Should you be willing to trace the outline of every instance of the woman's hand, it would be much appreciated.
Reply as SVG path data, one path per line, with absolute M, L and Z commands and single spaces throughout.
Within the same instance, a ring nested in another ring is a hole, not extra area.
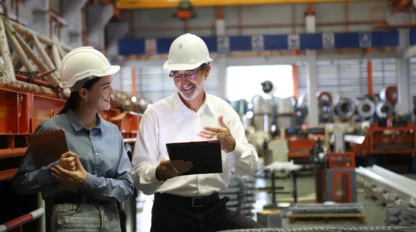
M 77 156 L 76 154 L 70 151 L 66 152 L 67 153 L 62 154 L 59 160 L 59 166 L 60 166 L 65 169 L 69 171 L 75 171 L 76 169 L 76 165 L 75 160 Z
M 59 181 L 78 188 L 82 186 L 85 182 L 88 174 L 84 168 L 83 167 L 80 161 L 78 156 L 74 154 L 75 156 L 75 165 L 76 167 L 74 171 L 69 171 L 65 169 L 61 166 L 60 165 L 56 165 L 56 166 L 51 168 L 52 172 L 52 175 Z

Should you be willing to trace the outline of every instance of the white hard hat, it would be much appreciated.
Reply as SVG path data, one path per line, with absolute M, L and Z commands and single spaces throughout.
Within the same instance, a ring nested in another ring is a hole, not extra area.
M 196 68 L 205 63 L 211 62 L 212 60 L 209 53 L 208 48 L 204 41 L 199 37 L 193 34 L 187 33 L 176 38 L 171 45 L 169 52 L 168 60 L 163 64 L 163 69 L 168 70 L 191 70 Z
M 85 79 L 92 76 L 99 77 L 110 75 L 114 74 L 120 70 L 120 66 L 116 65 L 111 65 L 105 56 L 99 51 L 89 46 L 84 46 L 72 50 L 67 54 L 63 58 L 61 67 L 60 72 L 60 88 L 72 88 L 77 82 Z

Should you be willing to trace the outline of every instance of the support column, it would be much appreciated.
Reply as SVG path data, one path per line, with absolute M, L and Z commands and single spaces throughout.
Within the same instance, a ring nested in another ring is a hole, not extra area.
M 226 55 L 221 53 L 218 53 L 217 62 L 218 74 L 218 84 L 219 82 L 218 91 L 218 97 L 222 98 L 222 99 L 226 100 L 227 95 L 226 91 L 227 87 L 227 77 L 226 79 L 227 73 L 227 66 Z M 216 29 L 216 36 L 225 36 L 226 34 L 226 30 L 225 23 L 223 15 L 223 8 L 221 7 L 217 7 Z
M 89 44 L 95 48 L 99 50 L 104 51 L 105 47 L 105 32 L 104 34 L 105 27 L 113 15 L 113 5 L 108 5 L 94 4 L 88 6 L 88 32 Z
M 62 1 L 62 7 L 63 11 L 62 13 L 63 17 L 67 20 L 70 26 L 67 28 L 61 28 L 61 36 L 65 38 L 65 42 L 71 47 L 75 48 L 83 45 L 83 37 L 82 32 L 83 28 L 82 21 L 82 7 L 86 4 L 87 0 L 73 0 L 69 1 Z
M 308 111 L 309 111 L 307 120 L 308 122 L 308 126 L 311 127 L 316 127 L 319 125 L 318 114 L 318 103 L 316 94 L 317 92 L 317 77 L 316 56 L 316 51 L 307 50 L 307 55 L 307 89 L 307 97 L 309 105 L 308 107 Z
M 227 61 L 225 55 L 223 56 L 218 56 L 217 60 L 218 76 L 218 84 L 219 82 L 218 91 L 218 97 L 219 97 L 225 100 L 227 99 L 227 95 L 226 91 L 227 87 Z
M 308 110 L 309 112 L 307 117 L 308 127 L 316 127 L 319 125 L 318 108 L 318 103 L 316 94 L 317 92 L 317 71 L 316 62 L 317 58 L 316 51 L 310 50 L 306 50 L 307 58 L 307 97 L 309 105 Z M 312 3 L 308 3 L 308 10 L 305 17 L 305 28 L 307 33 L 316 33 L 316 20 L 314 12 Z
M 7 14 L 8 18 L 14 21 L 16 21 L 25 25 L 27 25 L 32 26 L 33 18 L 33 12 L 32 14 L 33 9 L 27 6 L 27 4 L 20 3 L 17 1 L 5 1 L 5 4 L 7 8 Z M 4 14 L 4 10 L 3 7 L 0 7 L 0 14 Z M 15 4 L 19 4 L 17 6 L 17 8 Z
M 409 47 L 409 29 L 399 29 L 399 45 L 397 50 L 398 54 L 397 63 L 397 79 L 398 97 L 398 101 L 396 107 L 396 112 L 401 115 L 406 114 L 410 114 L 412 111 L 412 99 L 411 82 L 410 67 L 409 60 L 404 57 L 404 53 Z
M 33 8 L 33 18 L 32 29 L 37 32 L 45 36 L 49 36 L 50 35 L 49 22 L 49 12 L 48 14 L 49 8 L 49 1 L 47 0 L 32 0 L 25 3 L 26 6 L 31 8 L 32 10 Z
M 105 32 L 107 40 L 107 57 L 118 57 L 118 41 L 122 38 L 128 33 L 129 29 L 129 24 L 124 22 L 119 22 L 115 23 L 109 23 L 106 27 L 106 28 Z

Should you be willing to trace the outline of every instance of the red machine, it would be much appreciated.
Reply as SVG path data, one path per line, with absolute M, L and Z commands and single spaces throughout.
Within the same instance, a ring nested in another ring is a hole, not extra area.
M 329 168 L 326 173 L 327 185 L 327 194 L 328 200 L 339 203 L 347 203 L 356 202 L 356 197 L 355 174 L 355 154 L 351 152 L 346 152 L 342 153 L 328 153 Z
M 408 122 L 401 126 L 390 126 L 380 127 L 379 122 L 375 122 L 371 127 L 366 130 L 364 141 L 360 144 L 349 143 L 357 156 L 362 156 L 382 154 L 411 154 L 416 153 L 416 142 L 415 127 L 412 123 Z
M 316 140 L 304 138 L 299 138 L 301 139 L 293 140 L 289 140 L 287 141 L 289 150 L 288 153 L 288 159 L 295 159 L 304 158 L 308 159 L 310 155 L 310 151 L 316 141 Z
M 316 199 L 317 203 L 323 203 L 326 201 L 331 201 L 339 203 L 345 203 L 356 202 L 355 169 L 355 154 L 351 152 L 340 152 L 338 153 L 328 153 L 327 158 L 329 168 L 325 168 L 325 166 L 321 166 L 320 168 L 316 170 L 315 177 Z

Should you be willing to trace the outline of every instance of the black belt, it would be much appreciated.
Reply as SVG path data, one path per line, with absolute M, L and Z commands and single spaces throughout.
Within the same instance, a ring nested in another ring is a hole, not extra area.
M 208 196 L 194 197 L 188 197 L 169 194 L 163 193 L 156 193 L 154 197 L 155 202 L 157 201 L 160 203 L 172 205 L 177 205 L 182 207 L 199 208 L 206 207 L 212 205 L 217 202 L 218 202 L 219 198 L 219 194 L 218 193 L 214 193 Z
M 54 204 L 63 204 L 67 203 L 76 204 L 99 204 L 104 202 L 102 201 L 96 200 L 86 196 L 87 195 L 69 195 L 67 196 L 55 196 L 53 199 Z

